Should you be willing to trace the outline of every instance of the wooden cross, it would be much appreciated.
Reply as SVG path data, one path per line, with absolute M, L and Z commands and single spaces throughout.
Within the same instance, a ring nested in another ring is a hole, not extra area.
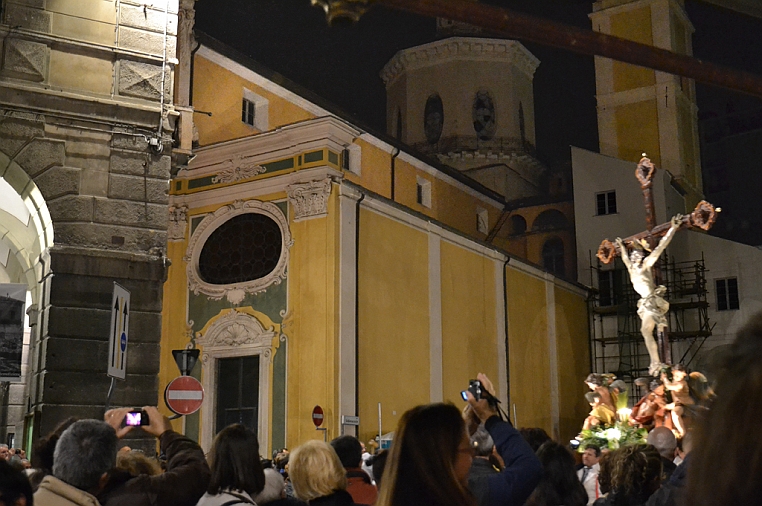
M 646 212 L 646 230 L 628 237 L 622 241 L 631 249 L 634 243 L 647 243 L 651 250 L 656 246 L 657 239 L 665 234 L 671 228 L 671 223 L 656 225 L 653 192 L 653 182 L 656 172 L 655 165 L 644 155 L 637 166 L 635 173 L 636 177 L 640 183 L 643 195 Z M 701 201 L 692 213 L 683 217 L 680 228 L 698 228 L 706 231 L 710 229 L 716 220 L 718 209 L 706 201 Z M 606 239 L 601 243 L 596 256 L 605 264 L 610 264 L 619 253 L 617 248 L 610 240 Z M 659 352 L 662 362 L 671 365 L 671 352 L 666 331 L 660 329 L 657 333 L 658 337 Z

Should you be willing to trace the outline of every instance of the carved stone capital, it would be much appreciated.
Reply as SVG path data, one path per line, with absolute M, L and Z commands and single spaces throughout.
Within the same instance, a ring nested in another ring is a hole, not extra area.
M 331 179 L 327 178 L 320 181 L 314 181 L 303 183 L 296 183 L 289 186 L 286 189 L 289 200 L 295 210 L 294 221 L 296 222 L 307 219 L 315 218 L 319 218 L 327 215 L 328 200 L 331 192 Z
M 188 208 L 185 204 L 177 206 L 173 205 L 169 207 L 168 239 L 171 241 L 178 241 L 184 239 L 187 226 L 187 216 Z

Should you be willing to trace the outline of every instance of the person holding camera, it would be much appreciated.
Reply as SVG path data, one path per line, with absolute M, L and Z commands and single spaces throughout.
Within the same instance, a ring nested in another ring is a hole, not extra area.
M 470 435 L 482 424 L 491 437 L 498 452 L 505 463 L 504 469 L 499 473 L 474 477 L 470 480 L 471 490 L 479 500 L 479 505 L 522 505 L 531 494 L 539 482 L 543 472 L 542 464 L 529 445 L 515 428 L 507 421 L 502 420 L 499 414 L 493 385 L 486 375 L 479 373 L 477 377 L 479 390 L 470 387 L 466 394 L 468 404 L 463 414 Z M 480 394 L 478 399 L 474 396 L 474 391 Z
M 144 475 L 134 476 L 125 471 L 111 470 L 104 486 L 96 495 L 102 506 L 194 506 L 206 491 L 210 478 L 210 470 L 201 447 L 195 442 L 183 435 L 173 431 L 169 419 L 161 414 L 156 407 L 145 406 L 140 414 L 148 419 L 148 425 L 123 425 L 124 420 L 131 414 L 130 420 L 136 420 L 134 409 L 120 408 L 107 411 L 104 416 L 105 421 L 115 430 L 118 438 L 122 438 L 133 429 L 138 428 L 159 439 L 161 452 L 166 455 L 167 463 L 166 472 L 155 476 Z

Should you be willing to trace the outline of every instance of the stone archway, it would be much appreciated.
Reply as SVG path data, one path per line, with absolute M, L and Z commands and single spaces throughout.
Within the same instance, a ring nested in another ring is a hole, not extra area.
M 4 153 L 0 152 L 0 226 L 0 282 L 15 283 L 26 285 L 27 291 L 26 311 L 28 315 L 28 324 L 25 328 L 22 361 L 22 375 L 19 382 L 8 382 L 0 392 L 0 440 L 5 441 L 9 433 L 14 433 L 19 447 L 23 436 L 27 401 L 31 387 L 31 365 L 38 352 L 39 308 L 43 306 L 45 290 L 44 285 L 50 270 L 49 250 L 53 245 L 54 232 L 47 204 L 36 184 L 18 164 Z

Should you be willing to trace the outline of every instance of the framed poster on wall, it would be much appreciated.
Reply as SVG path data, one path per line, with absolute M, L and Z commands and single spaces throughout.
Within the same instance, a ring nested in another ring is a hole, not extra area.
M 0 284 L 0 381 L 16 381 L 21 379 L 21 370 L 24 332 L 23 331 L 25 312 L 25 304 L 27 287 L 23 284 Z

